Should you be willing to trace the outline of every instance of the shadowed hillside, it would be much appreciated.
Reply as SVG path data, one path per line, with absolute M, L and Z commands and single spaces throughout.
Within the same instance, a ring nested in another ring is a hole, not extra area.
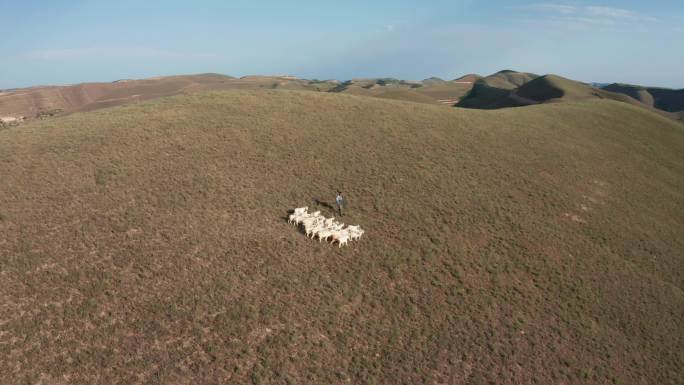
M 684 158 L 684 128 L 679 124 L 642 108 L 607 100 L 556 103 L 491 111 L 459 109 L 338 94 L 271 90 L 218 92 L 178 96 L 25 124 L 0 131 L 0 274 L 0 369 L 4 383 L 170 383 L 549 384 L 684 384 L 684 260 Z M 307 238 L 284 220 L 288 209 L 305 205 L 329 215 L 335 189 L 343 190 L 350 205 L 344 223 L 361 225 L 367 232 L 360 241 L 341 249 Z
M 615 83 L 602 88 L 608 91 L 625 94 L 645 104 L 658 109 L 670 112 L 684 112 L 684 90 L 677 90 L 664 88 L 650 87 L 646 87 L 634 85 L 620 84 Z
M 457 105 L 458 107 L 482 109 L 494 109 L 510 107 L 517 107 L 532 104 L 531 102 L 517 98 L 511 96 L 514 90 L 528 82 L 538 77 L 538 75 L 508 70 L 504 70 L 485 77 L 478 77 L 475 75 L 466 75 L 465 79 L 475 80 L 473 86 L 469 93 L 462 98 Z
M 576 101 L 598 99 L 606 99 L 618 101 L 634 105 L 654 111 L 664 116 L 675 119 L 682 119 L 679 114 L 671 113 L 654 108 L 653 100 L 649 100 L 644 92 L 621 93 L 608 91 L 614 88 L 596 88 L 588 84 L 568 79 L 555 75 L 548 75 L 531 78 L 522 76 L 522 74 L 514 73 L 518 80 L 527 79 L 524 83 L 516 88 L 514 83 L 501 80 L 500 74 L 508 72 L 504 71 L 476 81 L 472 89 L 457 105 L 458 107 L 480 109 L 497 109 L 511 107 L 519 107 L 543 103 Z M 494 81 L 484 79 L 499 79 Z M 499 86 L 492 86 L 498 82 Z
M 463 97 L 456 105 L 457 107 L 477 109 L 496 109 L 510 107 L 517 107 L 532 104 L 534 104 L 528 101 L 521 101 L 511 97 L 513 91 L 506 89 L 492 87 L 482 80 L 478 80 L 474 84 L 470 92 Z
M 539 103 L 553 101 L 573 101 L 591 99 L 610 99 L 636 105 L 641 105 L 639 102 L 623 94 L 614 93 L 592 87 L 586 84 L 554 75 L 546 75 L 537 78 L 519 87 L 514 93 L 517 96 Z

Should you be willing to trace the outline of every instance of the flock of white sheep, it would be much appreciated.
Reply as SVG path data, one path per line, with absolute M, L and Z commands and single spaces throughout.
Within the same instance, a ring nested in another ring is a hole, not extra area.
M 294 213 L 289 216 L 288 222 L 297 225 L 302 226 L 307 236 L 313 238 L 318 236 L 319 242 L 330 239 L 332 243 L 337 242 L 340 247 L 347 244 L 350 240 L 359 239 L 365 232 L 358 226 L 349 225 L 345 229 L 344 224 L 337 223 L 333 217 L 327 218 L 318 211 L 312 213 L 308 213 L 308 207 L 303 207 L 294 209 Z

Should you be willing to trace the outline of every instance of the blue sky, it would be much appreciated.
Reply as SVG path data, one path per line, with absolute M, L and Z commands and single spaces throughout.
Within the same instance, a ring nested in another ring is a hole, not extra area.
M 253 74 L 289 74 L 309 78 L 337 78 L 389 76 L 406 79 L 419 79 L 434 76 L 450 79 L 468 73 L 488 74 L 504 69 L 557 74 L 583 81 L 634 83 L 648 85 L 684 88 L 684 0 L 528 1 L 497 0 L 489 1 L 444 0 L 422 1 L 258 1 L 242 2 L 220 1 L 128 1 L 68 1 L 0 0 L 0 89 L 41 84 L 61 84 L 192 73 L 215 72 L 238 76 Z

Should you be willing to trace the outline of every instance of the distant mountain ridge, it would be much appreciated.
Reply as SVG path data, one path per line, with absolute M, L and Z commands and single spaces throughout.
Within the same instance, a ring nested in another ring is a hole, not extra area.
M 452 80 L 433 77 L 421 80 L 405 80 L 394 78 L 357 78 L 345 81 L 332 80 L 302 79 L 288 75 L 254 75 L 238 78 L 214 73 L 158 77 L 143 79 L 122 79 L 107 83 L 88 83 L 60 86 L 40 86 L 0 91 L 0 118 L 7 122 L 15 122 L 121 105 L 166 96 L 215 90 L 278 89 L 346 93 L 356 95 L 476 109 L 494 109 L 525 106 L 535 104 L 590 99 L 609 99 L 640 106 L 660 112 L 676 119 L 684 120 L 684 90 L 679 90 L 624 84 L 583 83 L 552 74 L 541 76 L 533 73 L 503 70 L 487 76 L 468 74 Z
M 470 90 L 473 84 L 448 81 L 435 77 L 419 81 L 390 78 L 365 78 L 348 80 L 343 82 L 336 80 L 301 79 L 293 76 L 285 75 L 268 76 L 258 75 L 245 76 L 240 78 L 217 74 L 199 74 L 149 78 L 145 79 L 122 79 L 107 83 L 87 83 L 59 86 L 41 86 L 0 91 L 0 117 L 23 120 L 60 115 L 132 103 L 155 98 L 180 94 L 217 90 L 272 89 L 303 90 L 322 92 L 338 92 L 359 95 L 424 103 L 454 105 Z

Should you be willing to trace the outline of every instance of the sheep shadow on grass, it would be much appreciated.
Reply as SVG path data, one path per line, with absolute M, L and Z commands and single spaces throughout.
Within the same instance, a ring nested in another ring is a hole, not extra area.
M 313 200 L 317 206 L 325 208 L 329 210 L 333 213 L 336 213 L 337 211 L 335 207 L 331 204 L 327 202 L 321 200 L 317 198 L 313 198 Z
M 289 216 L 294 213 L 294 210 L 288 210 L 286 215 L 280 217 L 283 221 L 289 225 L 296 227 L 297 231 L 301 234 L 306 235 L 306 232 L 303 226 L 298 224 L 294 224 L 289 222 Z

